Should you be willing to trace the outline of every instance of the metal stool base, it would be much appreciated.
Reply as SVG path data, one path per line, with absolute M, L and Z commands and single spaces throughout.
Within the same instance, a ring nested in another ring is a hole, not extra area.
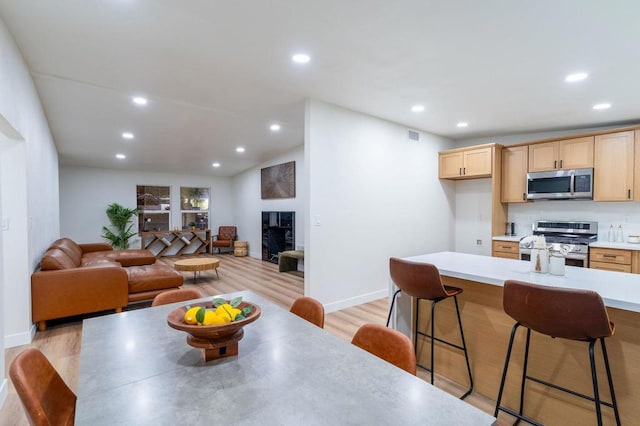
M 500 411 L 505 412 L 521 420 L 533 425 L 541 425 L 538 422 L 528 417 L 523 414 L 524 406 L 524 394 L 526 381 L 529 380 L 578 397 L 594 402 L 596 410 L 597 422 L 599 426 L 603 424 L 602 420 L 601 405 L 613 408 L 617 426 L 621 424 L 611 374 L 604 338 L 594 339 L 588 340 L 589 346 L 589 355 L 594 393 L 593 397 L 557 385 L 537 378 L 532 376 L 527 375 L 527 368 L 530 343 L 531 329 L 527 328 L 520 398 L 520 406 L 518 412 L 505 406 L 500 405 L 504 389 L 512 349 L 516 331 L 521 324 L 517 323 L 513 326 L 510 338 L 498 396 L 494 413 L 494 417 L 497 417 Z M 597 340 L 600 340 L 603 354 L 603 359 L 605 366 L 612 402 L 602 401 L 599 396 L 599 390 L 597 380 L 597 376 L 594 347 Z
M 453 296 L 455 304 L 458 323 L 460 331 L 462 344 L 461 346 L 434 336 L 435 312 L 436 304 L 447 298 L 432 300 L 431 311 L 431 330 L 430 334 L 418 330 L 419 318 L 419 308 L 420 300 L 430 300 L 426 299 L 417 298 L 416 303 L 416 317 L 414 327 L 414 348 L 416 352 L 416 359 L 419 359 L 418 355 L 417 340 L 418 335 L 424 336 L 430 339 L 431 355 L 431 363 L 429 368 L 417 362 L 416 366 L 429 372 L 431 376 L 430 384 L 434 385 L 434 342 L 437 341 L 457 349 L 462 350 L 465 356 L 466 365 L 469 378 L 469 387 L 466 391 L 459 399 L 464 399 L 473 392 L 473 381 L 468 354 L 466 347 L 459 308 L 457 300 L 457 296 Z M 394 294 L 389 312 L 386 325 L 389 326 L 390 321 L 397 295 L 403 290 L 398 289 Z

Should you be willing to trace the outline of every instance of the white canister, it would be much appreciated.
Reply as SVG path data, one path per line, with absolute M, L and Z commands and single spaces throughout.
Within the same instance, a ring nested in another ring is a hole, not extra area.
M 549 255 L 547 249 L 540 249 L 532 248 L 530 256 L 530 271 L 540 273 L 549 273 Z
M 563 256 L 559 255 L 551 255 L 549 261 L 549 273 L 555 275 L 565 275 L 565 260 Z

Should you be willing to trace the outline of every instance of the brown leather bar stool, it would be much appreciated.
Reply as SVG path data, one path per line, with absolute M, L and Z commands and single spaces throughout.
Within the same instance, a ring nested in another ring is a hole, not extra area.
M 616 326 L 609 320 L 607 311 L 601 298 L 596 292 L 538 285 L 514 280 L 507 280 L 504 285 L 503 294 L 504 311 L 516 321 L 511 333 L 494 415 L 496 418 L 500 410 L 531 424 L 540 424 L 523 414 L 525 381 L 529 380 L 595 402 L 598 425 L 602 425 L 601 405 L 613 408 L 617 425 L 621 424 L 613 386 L 608 358 L 604 339 L 613 335 Z M 594 396 L 592 397 L 527 375 L 527 369 L 531 330 L 551 337 L 588 342 Z M 516 331 L 521 325 L 527 329 L 521 387 L 520 404 L 518 412 L 505 406 L 500 405 L 504 388 L 512 348 Z M 605 402 L 600 399 L 597 379 L 594 346 L 600 339 L 612 402 Z
M 394 293 L 387 321 L 388 327 L 397 295 L 402 292 L 416 299 L 416 312 L 414 328 L 414 345 L 416 352 L 416 358 L 419 358 L 417 352 L 417 338 L 419 334 L 430 339 L 431 358 L 430 367 L 426 367 L 418 363 L 417 366 L 431 373 L 431 384 L 434 384 L 434 341 L 439 342 L 463 351 L 469 378 L 469 388 L 459 399 L 463 399 L 473 391 L 473 381 L 461 320 L 457 297 L 463 290 L 459 288 L 443 285 L 439 272 L 436 266 L 432 264 L 407 261 L 392 257 L 390 261 L 390 275 L 398 290 Z M 451 297 L 454 299 L 462 344 L 461 346 L 438 338 L 434 336 L 435 308 L 438 303 Z M 423 332 L 418 329 L 419 319 L 419 306 L 422 299 L 431 300 L 431 334 Z

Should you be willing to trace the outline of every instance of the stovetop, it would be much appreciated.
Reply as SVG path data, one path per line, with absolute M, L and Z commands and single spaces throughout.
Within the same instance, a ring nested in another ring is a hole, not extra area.
M 597 222 L 563 221 L 551 221 L 543 220 L 534 223 L 533 231 L 533 235 L 544 235 L 547 244 L 552 252 L 558 252 L 562 250 L 569 253 L 588 253 L 588 245 L 593 242 L 597 241 Z M 531 243 L 521 244 L 522 248 L 531 249 Z

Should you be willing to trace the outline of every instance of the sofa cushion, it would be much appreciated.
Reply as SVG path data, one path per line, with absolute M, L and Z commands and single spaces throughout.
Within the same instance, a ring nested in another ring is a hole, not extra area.
M 40 262 L 41 266 L 41 270 L 45 271 L 48 270 L 59 270 L 76 268 L 77 266 L 67 254 L 62 250 L 58 248 L 49 248 L 45 253 L 42 258 Z
M 81 265 L 81 260 L 83 255 L 83 251 L 77 243 L 72 240 L 68 238 L 60 238 L 53 243 L 49 248 L 57 248 L 65 252 L 74 263 L 76 267 Z
M 81 265 L 91 264 L 101 260 L 117 262 L 124 267 L 155 264 L 156 258 L 151 251 L 142 249 L 127 249 L 123 250 L 98 251 L 86 253 L 82 256 Z
M 153 265 L 132 266 L 125 269 L 128 275 L 129 287 L 129 293 L 136 293 L 178 287 L 184 283 L 183 275 L 168 266 L 159 264 Z
M 117 262 L 126 267 L 130 266 L 151 265 L 156 262 L 156 258 L 151 251 L 144 249 L 127 249 L 123 250 L 115 250 L 108 254 L 106 258 Z

